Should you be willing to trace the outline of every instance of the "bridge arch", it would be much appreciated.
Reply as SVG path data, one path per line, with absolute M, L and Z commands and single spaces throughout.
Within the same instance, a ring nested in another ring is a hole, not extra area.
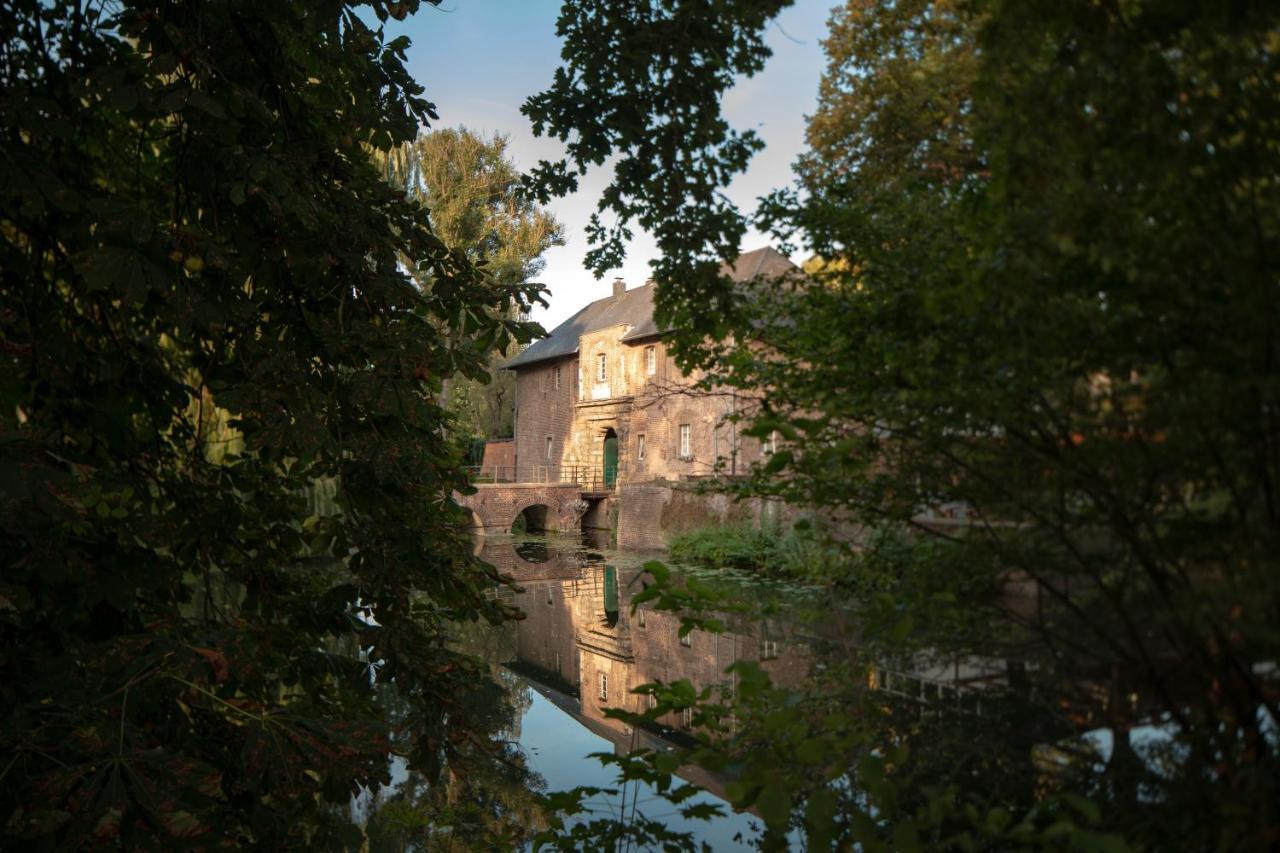
M 515 520 L 534 507 L 544 507 L 533 513 L 534 526 L 540 529 L 555 531 L 573 531 L 580 528 L 583 514 L 587 507 L 582 498 L 581 488 L 577 483 L 476 484 L 474 493 L 466 495 L 454 494 L 455 502 L 472 513 L 469 523 L 479 532 L 496 534 L 509 533 Z
M 514 532 L 523 519 L 525 532 L 555 532 L 557 528 L 555 511 L 539 499 L 527 501 L 516 509 L 512 517 L 510 529 Z

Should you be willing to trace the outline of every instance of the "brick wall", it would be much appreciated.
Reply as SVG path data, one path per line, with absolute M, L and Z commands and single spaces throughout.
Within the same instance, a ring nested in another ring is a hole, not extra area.
M 497 472 L 497 476 L 502 476 L 502 472 L 515 470 L 515 442 L 513 438 L 504 440 L 494 440 L 486 442 L 481 466 L 482 476 Z
M 538 363 L 517 371 L 516 382 L 515 455 L 517 465 L 522 472 L 542 466 L 558 471 L 564 460 L 574 418 L 574 404 L 577 400 L 578 374 L 576 356 Z M 547 452 L 546 440 L 549 435 L 552 440 L 550 457 Z
M 457 503 L 473 512 L 479 521 L 478 526 L 493 532 L 508 532 L 516 516 L 531 506 L 547 506 L 548 510 L 544 520 L 549 530 L 576 532 L 585 506 L 580 499 L 580 491 L 576 484 L 487 484 L 479 483 L 474 494 L 454 496 Z

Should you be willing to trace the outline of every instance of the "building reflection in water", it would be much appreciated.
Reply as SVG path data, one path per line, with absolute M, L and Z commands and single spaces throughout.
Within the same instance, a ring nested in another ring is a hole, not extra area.
M 681 639 L 679 615 L 642 606 L 633 614 L 630 599 L 643 588 L 640 569 L 615 566 L 589 544 L 568 548 L 555 542 L 495 540 L 486 543 L 483 557 L 502 572 L 513 576 L 523 591 L 502 596 L 527 614 L 516 626 L 516 660 L 508 664 L 530 680 L 532 687 L 594 733 L 609 740 L 619 755 L 637 748 L 663 749 L 680 742 L 694 730 L 689 714 L 672 713 L 660 717 L 654 731 L 639 730 L 604 715 L 606 707 L 642 712 L 650 698 L 630 692 L 641 684 L 687 680 L 700 690 L 711 685 L 735 689 L 735 678 L 724 671 L 736 661 L 756 661 L 779 685 L 797 682 L 809 668 L 804 648 L 786 638 L 780 622 L 733 620 L 723 634 L 694 630 Z M 723 780 L 692 768 L 683 768 L 678 775 L 718 795 L 723 795 Z

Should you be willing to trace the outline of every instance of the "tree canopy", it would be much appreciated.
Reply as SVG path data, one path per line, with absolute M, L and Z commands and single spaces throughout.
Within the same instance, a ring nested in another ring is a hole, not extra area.
M 490 352 L 530 333 L 516 318 L 536 292 L 523 278 L 498 278 L 434 233 L 423 206 L 388 185 L 366 152 L 410 142 L 435 113 L 404 67 L 407 38 L 385 39 L 379 22 L 417 10 L 418 2 L 201 4 L 130 1 L 111 5 L 19 0 L 0 15 L 0 505 L 0 678 L 3 682 L 0 798 L 5 846 L 170 848 L 186 844 L 308 848 L 360 844 L 346 807 L 354 791 L 386 781 L 393 748 L 430 779 L 458 750 L 467 716 L 454 712 L 489 683 L 475 663 L 446 645 L 450 620 L 501 619 L 489 570 L 473 558 L 449 495 L 466 482 L 438 395 L 446 376 L 485 376 Z M 379 691 L 390 685 L 408 708 L 395 731 Z
M 533 282 L 546 264 L 542 256 L 549 249 L 564 243 L 562 227 L 555 217 L 522 191 L 522 175 L 507 154 L 508 138 L 498 134 L 488 139 L 465 128 L 432 130 L 388 153 L 383 159 L 389 180 L 428 207 L 434 232 L 446 245 L 464 256 L 498 282 L 515 287 Z M 514 376 L 501 366 L 517 353 L 517 342 L 490 354 L 487 377 L 450 379 L 446 386 L 446 408 L 457 418 L 460 427 L 481 438 L 508 437 L 514 433 Z
M 784 446 L 743 490 L 818 507 L 859 530 L 843 586 L 863 592 L 861 659 L 807 706 L 818 732 L 841 731 L 823 705 L 880 661 L 986 655 L 1012 662 L 1011 686 L 1035 671 L 1038 701 L 1010 700 L 1026 710 L 1015 730 L 1029 737 L 976 782 L 968 763 L 936 761 L 967 728 L 888 719 L 872 706 L 852 729 L 849 761 L 793 776 L 783 790 L 770 767 L 804 765 L 802 755 L 781 756 L 745 781 L 739 805 L 787 795 L 770 828 L 794 821 L 820 836 L 903 846 L 912 838 L 960 846 L 976 831 L 1028 845 L 1057 820 L 1101 827 L 1144 847 L 1264 848 L 1277 834 L 1277 635 L 1280 517 L 1274 495 L 1280 469 L 1277 385 L 1276 144 L 1279 15 L 1271 4 L 961 2 L 847 3 L 833 14 L 826 73 L 795 188 L 766 200 L 759 221 L 819 256 L 806 280 L 733 292 L 707 261 L 731 261 L 737 238 L 676 201 L 713 197 L 743 164 L 724 154 L 725 131 L 675 133 L 663 149 L 639 127 L 667 125 L 668 87 L 714 67 L 749 73 L 763 58 L 734 64 L 734 46 L 759 45 L 761 25 L 780 4 L 690 2 L 628 7 L 622 23 L 588 2 L 563 15 L 569 68 L 527 109 L 553 133 L 578 139 L 575 166 L 619 158 L 603 205 L 624 219 L 661 215 L 668 238 L 654 273 L 685 364 L 709 366 L 712 382 L 763 393 L 750 433 L 781 432 Z M 1111 761 L 1067 779 L 1031 762 L 1034 743 L 1055 744 L 1089 722 L 1112 738 Z M 727 74 L 702 88 L 700 128 L 722 128 L 716 99 L 732 81 Z M 1168 740 L 1135 758 L 1129 732 L 1145 724 Z M 675 21 L 691 22 L 677 54 L 652 47 Z M 640 113 L 634 127 L 590 126 L 587 114 L 618 115 Z M 598 87 L 593 50 L 607 36 L 614 59 Z M 1028 582 L 1036 605 L 1011 608 L 1008 581 Z M 745 761 L 750 753 L 707 748 L 706 761 Z M 705 318 L 715 299 L 729 302 L 723 327 Z M 654 169 L 655 155 L 684 167 L 679 177 Z M 858 756 L 879 756 L 832 789 Z M 1064 797 L 1093 797 L 1087 820 Z M 805 824 L 798 807 L 806 798 L 822 810 Z M 883 757 L 906 747 L 887 777 Z

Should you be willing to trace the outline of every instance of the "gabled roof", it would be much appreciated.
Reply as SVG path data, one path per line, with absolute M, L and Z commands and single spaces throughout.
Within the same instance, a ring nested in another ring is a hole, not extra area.
M 668 330 L 658 328 L 653 316 L 654 284 L 650 283 L 627 291 L 619 298 L 609 296 L 590 303 L 552 330 L 547 336 L 531 344 L 504 366 L 508 369 L 515 369 L 534 363 L 577 354 L 580 335 L 619 325 L 627 325 L 631 327 L 621 340 L 630 341 L 660 334 Z M 759 276 L 773 277 L 783 275 L 796 268 L 786 257 L 770 246 L 741 254 L 732 267 L 724 271 L 736 282 L 748 282 Z

